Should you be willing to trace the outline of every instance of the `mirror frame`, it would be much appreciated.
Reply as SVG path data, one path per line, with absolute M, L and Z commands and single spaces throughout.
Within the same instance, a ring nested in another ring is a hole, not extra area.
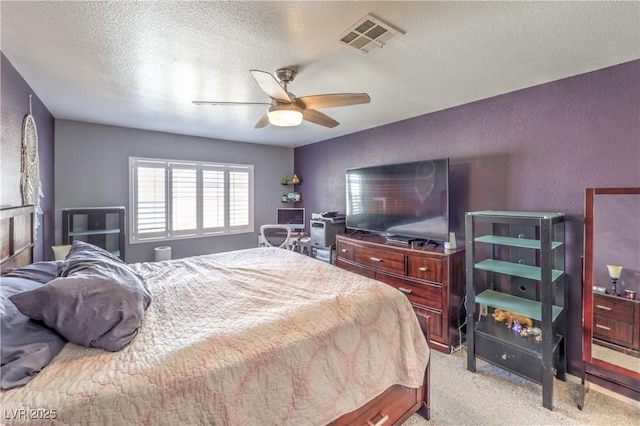
M 640 372 L 635 372 L 593 357 L 592 352 L 593 326 L 593 295 L 594 273 L 593 269 L 594 241 L 593 242 L 595 195 L 613 195 L 636 194 L 640 197 L 640 187 L 638 188 L 587 188 L 585 196 L 585 213 L 584 258 L 583 303 L 583 353 L 584 373 L 589 381 L 636 400 L 640 399 Z

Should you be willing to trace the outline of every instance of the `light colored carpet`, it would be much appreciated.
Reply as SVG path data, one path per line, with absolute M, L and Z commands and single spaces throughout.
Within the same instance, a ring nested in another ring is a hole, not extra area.
M 541 386 L 478 359 L 476 373 L 469 372 L 466 368 L 466 351 L 464 350 L 448 355 L 432 350 L 431 381 L 431 420 L 428 421 L 416 414 L 406 421 L 404 426 L 476 425 L 640 425 L 640 404 L 621 400 L 592 389 L 586 394 L 585 405 L 582 411 L 577 408 L 580 384 L 569 380 L 565 382 L 554 380 L 553 411 L 547 409 L 542 406 L 542 390 Z

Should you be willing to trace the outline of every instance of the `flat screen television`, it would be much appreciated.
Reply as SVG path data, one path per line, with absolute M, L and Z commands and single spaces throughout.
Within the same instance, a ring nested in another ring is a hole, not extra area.
M 389 237 L 430 240 L 436 242 L 449 240 L 449 159 L 440 159 L 346 169 L 346 227 L 351 229 L 379 233 Z
M 282 224 L 289 225 L 293 232 L 300 232 L 304 230 L 305 226 L 305 208 L 276 208 L 276 224 Z

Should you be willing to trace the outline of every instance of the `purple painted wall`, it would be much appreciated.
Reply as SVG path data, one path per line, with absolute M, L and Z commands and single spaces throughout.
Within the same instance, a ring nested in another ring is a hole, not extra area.
M 622 265 L 623 269 L 616 286 L 617 294 L 624 296 L 624 290 L 630 290 L 640 294 L 640 194 L 596 194 L 594 198 L 593 233 L 593 281 L 595 285 L 607 288 L 612 288 L 611 279 L 606 265 Z M 629 232 L 629 230 L 636 230 L 636 232 Z M 640 370 L 640 360 L 638 364 Z
M 29 95 L 32 95 L 32 113 L 35 119 L 38 132 L 40 167 L 42 186 L 44 196 L 41 200 L 41 206 L 43 213 L 40 217 L 40 224 L 36 238 L 35 260 L 53 259 L 53 254 L 50 247 L 54 244 L 55 230 L 54 225 L 54 119 L 52 115 L 6 57 L 4 53 L 0 53 L 1 59 L 1 87 L 0 91 L 1 119 L 1 164 L 0 179 L 1 183 L 0 200 L 0 206 L 5 207 L 22 205 L 22 199 L 20 185 L 20 176 L 22 125 L 24 118 L 29 112 Z
M 450 170 L 452 230 L 460 240 L 464 232 L 464 213 L 469 210 L 496 209 L 565 212 L 568 216 L 566 227 L 567 252 L 566 263 L 569 293 L 568 312 L 568 346 L 569 372 L 577 373 L 581 359 L 581 338 L 583 222 L 585 188 L 591 187 L 623 187 L 640 186 L 640 60 L 627 63 L 515 92 L 295 149 L 295 171 L 302 180 L 303 205 L 309 213 L 330 210 L 345 211 L 345 192 L 344 169 L 352 167 L 446 157 L 450 158 Z

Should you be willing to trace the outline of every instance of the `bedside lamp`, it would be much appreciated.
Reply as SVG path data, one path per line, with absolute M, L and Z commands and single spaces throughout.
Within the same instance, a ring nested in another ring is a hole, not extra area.
M 622 266 L 610 265 L 606 265 L 608 270 L 608 272 L 612 282 L 612 285 L 611 290 L 613 295 L 617 295 L 616 288 L 616 284 L 621 274 L 623 268 Z

